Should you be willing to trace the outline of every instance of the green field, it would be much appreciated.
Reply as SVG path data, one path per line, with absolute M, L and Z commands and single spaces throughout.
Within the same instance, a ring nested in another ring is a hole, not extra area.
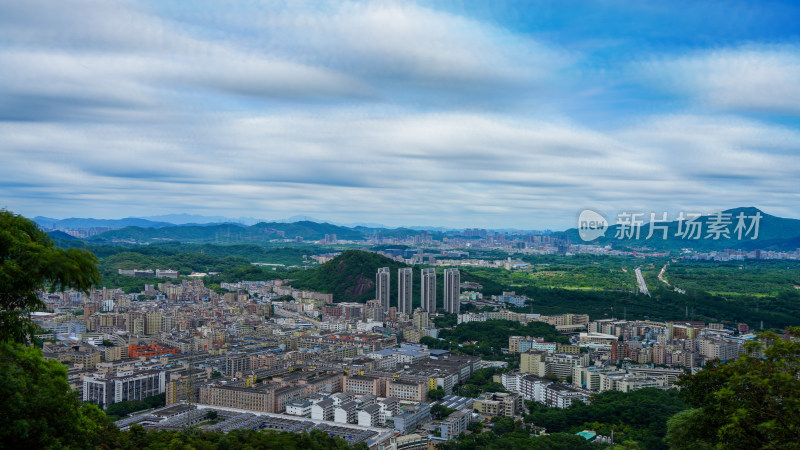
M 750 260 L 739 262 L 679 262 L 671 263 L 666 271 L 665 278 L 670 284 L 683 289 L 700 290 L 726 296 L 748 295 L 765 297 L 777 295 L 781 293 L 800 289 L 800 262 L 796 261 L 772 260 Z

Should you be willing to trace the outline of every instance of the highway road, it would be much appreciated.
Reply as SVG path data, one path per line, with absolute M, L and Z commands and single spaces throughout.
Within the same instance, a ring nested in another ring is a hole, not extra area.
M 637 280 L 638 287 L 640 292 L 645 295 L 650 296 L 650 294 L 645 281 L 642 274 L 640 267 L 635 268 L 635 272 Z

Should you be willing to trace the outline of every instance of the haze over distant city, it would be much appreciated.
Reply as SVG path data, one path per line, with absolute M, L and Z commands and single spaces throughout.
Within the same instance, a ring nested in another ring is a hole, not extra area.
M 797 218 L 800 135 L 800 8 L 793 2 L 506 2 L 458 1 L 383 2 L 258 2 L 26 1 L 0 3 L 0 207 L 28 216 L 117 218 L 178 213 L 274 219 L 305 215 L 332 222 L 532 229 L 572 227 L 583 207 L 613 214 L 621 210 L 710 212 L 741 206 L 757 206 L 769 214 Z

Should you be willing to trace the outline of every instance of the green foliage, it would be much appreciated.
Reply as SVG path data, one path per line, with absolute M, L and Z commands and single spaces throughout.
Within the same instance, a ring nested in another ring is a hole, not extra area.
M 75 289 L 86 291 L 99 282 L 99 276 L 96 266 L 96 258 L 88 252 L 77 249 L 64 250 L 56 247 L 47 234 L 38 229 L 36 225 L 28 219 L 5 210 L 0 210 L 0 341 L 27 342 L 33 335 L 32 322 L 26 314 L 44 306 L 37 296 L 37 290 L 46 287 L 56 290 Z
M 565 409 L 549 408 L 535 404 L 532 412 L 525 417 L 525 422 L 546 428 L 548 432 L 566 432 L 575 433 L 585 429 L 593 429 L 602 435 L 610 435 L 612 429 L 621 441 L 623 435 L 628 439 L 642 443 L 645 449 L 662 449 L 667 447 L 663 440 L 667 430 L 667 421 L 676 413 L 685 410 L 687 406 L 678 395 L 677 390 L 661 390 L 653 388 L 648 388 L 626 393 L 615 391 L 608 391 L 593 395 L 590 405 L 578 402 Z
M 789 261 L 704 262 L 684 261 L 670 264 L 665 275 L 670 283 L 687 291 L 684 295 L 657 280 L 656 276 L 668 259 L 648 260 L 642 269 L 652 296 L 636 295 L 634 268 L 642 264 L 642 260 L 623 257 L 581 255 L 569 256 L 519 256 L 533 265 L 531 269 L 510 271 L 498 268 L 472 268 L 462 272 L 462 281 L 466 272 L 495 283 L 505 290 L 513 290 L 532 299 L 535 312 L 544 314 L 587 313 L 593 319 L 621 317 L 625 310 L 629 318 L 649 318 L 655 320 L 674 320 L 683 318 L 708 321 L 747 322 L 753 325 L 763 320 L 766 327 L 784 327 L 797 324 L 796 318 L 800 313 L 800 292 L 793 287 L 800 284 L 797 275 L 800 263 Z M 519 312 L 531 312 L 530 307 L 509 309 Z M 688 310 L 691 316 L 684 314 Z
M 362 239 L 363 235 L 359 232 L 354 230 L 329 224 L 304 221 L 292 223 L 260 223 L 250 226 L 235 224 L 193 225 L 171 226 L 156 228 L 144 228 L 131 226 L 99 234 L 92 239 L 96 241 L 129 240 L 140 242 L 156 242 L 166 240 L 201 243 L 207 242 L 216 243 L 264 243 L 274 239 L 285 239 L 277 232 L 283 232 L 286 238 L 291 239 L 298 236 L 308 240 L 319 240 L 324 238 L 325 234 L 336 234 L 338 238 L 347 240 Z
M 3 419 L 3 425 L 0 429 L 0 448 L 97 448 L 114 439 L 118 431 L 98 407 L 90 404 L 81 404 L 67 382 L 66 368 L 56 361 L 43 359 L 40 350 L 14 343 L 0 343 L 0 409 Z
M 213 410 L 209 410 L 206 415 L 206 418 L 212 421 L 217 419 L 218 415 L 217 411 Z
M 493 382 L 486 384 L 483 388 L 484 392 L 499 392 L 501 393 L 508 392 L 505 388 L 503 384 L 498 382 Z
M 445 313 L 441 316 L 432 318 L 436 327 L 441 328 L 449 328 L 457 326 L 457 314 L 453 313 Z
M 787 339 L 771 332 L 763 333 L 760 337 L 764 342 L 749 342 L 746 347 L 750 353 L 735 360 L 722 363 L 717 360 L 710 362 L 703 371 L 691 376 L 683 377 L 678 383 L 682 388 L 681 394 L 694 409 L 687 413 L 675 417 L 670 421 L 668 441 L 676 447 L 693 444 L 697 447 L 712 447 L 729 448 L 741 446 L 768 448 L 796 448 L 800 422 L 800 326 L 788 329 L 791 338 Z
M 259 262 L 282 263 L 289 262 L 298 264 L 302 262 L 302 256 L 308 252 L 294 248 L 272 248 L 268 249 L 254 245 L 194 245 L 174 243 L 132 247 L 89 245 L 87 248 L 94 252 L 100 259 L 99 264 L 103 282 L 106 286 L 121 288 L 127 292 L 141 292 L 146 284 L 154 284 L 171 280 L 163 279 L 134 277 L 117 274 L 119 269 L 144 269 L 171 268 L 185 275 L 194 272 L 218 272 L 218 275 L 206 277 L 204 281 L 210 285 L 228 282 L 247 280 L 259 281 L 278 278 L 285 273 L 285 269 L 279 272 L 270 268 L 255 266 L 250 262 Z
M 482 287 L 482 293 L 487 296 L 494 295 L 501 295 L 505 288 L 508 285 L 496 279 L 496 277 L 484 276 L 481 271 L 470 268 L 461 268 L 461 282 L 472 282 L 479 283 Z
M 590 255 L 577 255 L 568 257 L 522 256 L 522 259 L 532 264 L 530 268 L 523 270 L 507 270 L 500 268 L 489 268 L 471 269 L 470 272 L 499 283 L 504 286 L 529 286 L 541 288 L 556 288 L 599 290 L 625 292 L 629 291 L 635 283 L 635 276 L 632 270 L 623 271 L 624 266 L 633 269 L 635 261 L 616 257 L 602 257 Z
M 420 338 L 420 344 L 426 345 L 430 349 L 448 349 L 452 344 L 448 341 L 442 340 L 428 336 Z
M 632 439 L 627 439 L 613 446 L 611 450 L 642 450 L 642 448 L 637 441 L 631 440 Z
M 143 269 L 170 268 L 178 271 L 184 275 L 194 272 L 218 272 L 218 275 L 206 277 L 204 280 L 209 287 L 219 291 L 219 282 L 232 282 L 244 280 L 258 281 L 275 279 L 286 275 L 289 269 L 281 267 L 257 267 L 250 263 L 257 262 L 292 266 L 313 262 L 303 257 L 319 252 L 323 248 L 315 245 L 298 245 L 285 243 L 281 246 L 246 244 L 220 245 L 210 244 L 189 244 L 177 242 L 160 242 L 147 245 L 108 245 L 92 242 L 76 241 L 80 244 L 69 241 L 68 246 L 78 246 L 95 254 L 99 259 L 99 267 L 103 284 L 109 287 L 120 288 L 129 293 L 142 291 L 145 284 L 154 284 L 170 280 L 164 279 L 133 277 L 118 274 L 118 269 Z
M 432 405 L 430 412 L 435 420 L 440 420 L 445 418 L 457 410 L 444 406 L 440 404 Z
M 440 400 L 446 395 L 443 389 L 439 388 L 435 389 L 433 389 L 429 391 L 428 395 L 429 399 L 435 401 Z
M 795 292 L 794 286 L 800 284 L 800 277 L 798 273 L 800 269 L 800 261 L 786 260 L 747 260 L 749 261 L 723 262 L 682 261 L 669 264 L 665 275 L 670 283 L 683 289 L 695 291 L 702 291 L 729 296 L 743 295 L 766 296 L 776 296 L 783 292 Z
M 202 432 L 158 431 L 147 432 L 140 426 L 133 426 L 130 431 L 121 433 L 96 405 L 82 404 L 69 386 L 65 367 L 56 361 L 43 359 L 40 350 L 14 343 L 0 343 L 0 407 L 4 423 L 0 430 L 0 448 L 60 448 L 91 449 L 106 448 L 139 449 L 188 448 L 203 449 L 232 448 L 299 449 L 349 449 L 367 450 L 363 443 L 349 447 L 345 441 L 318 431 L 300 434 L 238 430 L 227 434 Z M 163 405 L 163 395 L 147 399 L 151 407 Z
M 120 269 L 143 269 L 170 268 L 178 271 L 182 274 L 187 275 L 192 272 L 222 271 L 245 265 L 249 265 L 250 261 L 244 258 L 231 256 L 222 258 L 212 256 L 197 252 L 191 252 L 154 246 L 145 246 L 136 248 L 128 248 L 123 251 L 102 258 L 99 265 L 103 271 L 116 273 Z
M 480 433 L 483 429 L 483 424 L 480 422 L 470 422 L 467 428 L 467 429 L 473 433 Z
M 154 396 L 149 397 L 136 401 L 131 401 L 119 402 L 109 405 L 106 410 L 107 414 L 116 420 L 126 416 L 134 412 L 166 406 L 166 394 L 162 393 Z
M 492 420 L 493 426 L 492 431 L 499 436 L 504 435 L 515 430 L 518 424 L 513 418 L 507 417 L 493 417 Z
M 292 265 L 299 265 L 305 263 L 303 257 L 317 252 L 322 248 L 315 246 L 293 247 L 269 247 L 251 244 L 225 245 L 203 244 L 186 244 L 175 242 L 138 246 L 114 246 L 91 244 L 86 247 L 95 253 L 101 260 L 101 269 L 165 268 L 169 267 L 184 273 L 193 271 L 200 272 L 219 271 L 239 265 L 246 265 L 252 262 Z
M 466 345 L 459 348 L 462 353 L 481 356 L 487 359 L 505 359 L 511 356 L 502 353 L 501 348 L 508 348 L 508 337 L 513 336 L 525 336 L 540 337 L 550 342 L 569 343 L 568 338 L 557 331 L 554 326 L 541 322 L 531 322 L 525 325 L 513 321 L 503 320 L 491 320 L 483 322 L 471 322 L 461 324 L 452 329 L 445 329 L 440 332 L 440 337 L 453 343 L 453 348 L 458 348 L 458 344 L 468 342 L 477 341 L 476 345 Z
M 275 264 L 283 264 L 287 266 L 303 264 L 307 262 L 304 256 L 309 256 L 322 251 L 322 247 L 314 245 L 299 245 L 274 247 L 270 246 L 247 244 L 223 245 L 216 245 L 208 244 L 198 245 L 184 244 L 186 251 L 197 252 L 218 258 L 232 257 L 243 258 L 251 262 L 255 262 Z
M 668 430 L 665 440 L 672 449 L 687 450 L 699 449 L 701 450 L 714 448 L 715 436 L 718 425 L 699 408 L 692 408 L 678 413 L 669 419 L 667 423 Z
M 528 450 L 583 450 L 604 448 L 602 445 L 590 443 L 583 438 L 574 434 L 556 433 L 540 436 L 530 436 L 530 432 L 524 427 L 519 427 L 513 431 L 505 433 L 500 436 L 496 433 L 475 433 L 468 435 L 462 434 L 457 438 L 438 445 L 436 449 L 445 450 Z
M 218 371 L 214 370 L 211 375 L 211 379 L 214 379 L 222 377 L 222 373 Z
M 379 268 L 389 267 L 391 275 L 390 296 L 393 305 L 396 301 L 398 288 L 396 279 L 398 268 L 413 267 L 375 253 L 356 250 L 347 250 L 342 254 L 321 266 L 312 269 L 292 272 L 288 276 L 294 280 L 291 284 L 296 288 L 313 290 L 333 294 L 336 302 L 350 301 L 363 303 L 375 297 L 375 276 Z M 503 287 L 490 279 L 475 275 L 462 270 L 461 280 L 481 283 L 484 287 L 483 291 L 488 294 L 501 293 Z M 418 266 L 413 266 L 414 274 L 412 280 L 412 305 L 417 308 L 420 304 L 421 279 Z M 437 268 L 437 297 L 440 307 L 443 297 L 443 270 Z M 437 326 L 447 326 L 447 324 L 441 324 L 442 318 L 437 318 Z M 445 320 L 455 322 L 455 314 L 451 319 L 448 314 Z
M 297 288 L 332 293 L 336 302 L 350 301 L 363 303 L 375 297 L 375 276 L 380 267 L 389 267 L 391 272 L 390 298 L 394 304 L 397 297 L 397 269 L 409 266 L 378 254 L 354 250 L 349 250 L 319 267 L 303 271 L 299 271 L 291 274 L 292 281 L 291 285 Z M 415 305 L 419 306 L 420 278 L 417 272 L 413 278 L 412 298 Z
M 459 395 L 470 397 L 476 397 L 485 392 L 507 392 L 503 385 L 494 381 L 492 376 L 500 372 L 500 370 L 492 367 L 476 370 L 465 382 L 463 386 L 457 388 Z
M 349 446 L 345 440 L 331 436 L 319 430 L 313 430 L 309 433 L 295 433 L 268 431 L 244 430 L 235 430 L 226 434 L 197 431 L 190 433 L 179 431 L 145 431 L 140 425 L 134 425 L 129 432 L 122 433 L 121 437 L 116 447 L 123 450 L 146 449 L 160 449 L 171 448 L 207 450 L 218 449 L 255 449 L 282 450 L 286 449 L 321 450 L 343 450 L 347 449 L 368 450 L 363 443 Z

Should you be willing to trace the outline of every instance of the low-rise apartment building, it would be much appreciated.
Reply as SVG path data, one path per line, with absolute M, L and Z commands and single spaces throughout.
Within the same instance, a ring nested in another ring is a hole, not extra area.
M 515 416 L 521 412 L 523 403 L 522 397 L 517 393 L 484 393 L 477 399 L 473 405 L 475 411 L 486 416 L 500 416 L 511 417 Z

